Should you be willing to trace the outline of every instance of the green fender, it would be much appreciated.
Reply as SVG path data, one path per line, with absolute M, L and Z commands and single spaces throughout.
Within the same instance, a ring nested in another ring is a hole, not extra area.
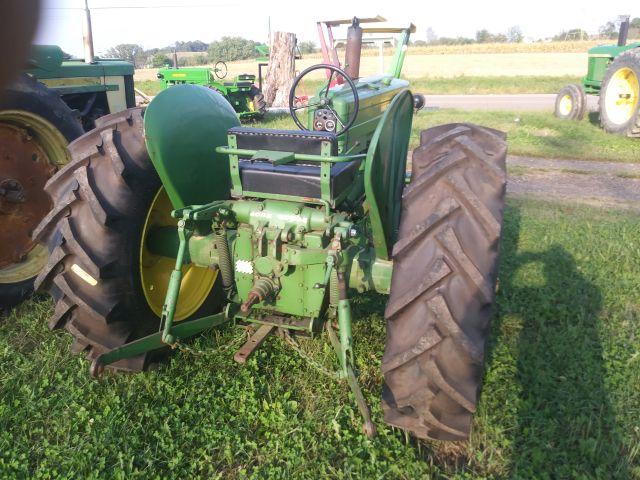
M 179 85 L 163 91 L 154 98 L 147 108 L 144 117 L 144 126 L 146 146 L 153 164 L 169 197 L 174 209 L 196 204 L 203 204 L 216 200 L 229 198 L 231 184 L 228 155 L 216 153 L 215 148 L 227 144 L 227 130 L 240 124 L 235 111 L 223 96 L 206 87 L 194 85 Z
M 413 112 L 413 98 L 409 90 L 404 89 L 396 95 L 385 112 L 374 133 L 367 154 L 364 175 L 366 207 L 369 213 L 376 258 L 387 260 L 391 258 L 391 250 L 395 242 L 400 220 L 402 193 L 403 192 L 407 157 Z

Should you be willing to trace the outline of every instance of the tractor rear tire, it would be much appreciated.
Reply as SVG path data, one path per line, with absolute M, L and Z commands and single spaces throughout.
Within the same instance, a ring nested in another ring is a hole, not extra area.
M 0 102 L 0 131 L 4 128 L 28 132 L 30 142 L 37 144 L 44 153 L 52 171 L 68 162 L 70 158 L 66 149 L 67 143 L 76 139 L 84 133 L 77 117 L 55 92 L 28 75 L 22 74 L 17 81 L 2 92 Z M 47 205 L 46 195 L 41 189 L 51 173 L 37 172 L 27 170 L 10 173 L 5 169 L 12 170 L 16 164 L 8 165 L 15 156 L 15 152 L 11 152 L 11 142 L 5 142 L 1 149 L 3 158 L 0 162 L 0 180 L 7 176 L 15 178 L 26 188 L 26 202 L 16 205 L 12 212 L 8 212 L 8 219 L 2 221 L 4 229 L 10 230 L 14 240 L 22 245 L 17 247 L 24 259 L 19 262 L 7 265 L 3 261 L 0 270 L 0 309 L 9 309 L 16 305 L 33 292 L 33 285 L 37 272 L 44 264 L 46 257 L 37 253 L 30 240 L 30 230 L 34 229 L 46 213 Z M 31 165 L 35 164 L 35 159 L 28 157 L 23 161 Z M 11 222 L 17 222 L 20 228 L 13 230 Z M 0 216 L 5 217 L 4 212 L 0 210 Z M 10 245 L 2 245 L 9 251 Z M 6 160 L 8 166 L 2 164 Z
M 573 120 L 578 121 L 583 119 L 586 111 L 587 103 L 586 95 L 582 86 L 575 84 L 571 84 L 562 88 L 557 95 L 555 102 L 555 108 L 554 113 L 557 118 L 565 120 Z
M 140 249 L 146 220 L 161 183 L 147 152 L 143 134 L 143 109 L 133 108 L 101 118 L 98 127 L 69 145 L 73 160 L 47 183 L 46 188 L 54 203 L 54 208 L 34 231 L 34 237 L 49 247 L 50 260 L 35 281 L 36 288 L 50 292 L 56 301 L 55 311 L 49 322 L 49 328 L 66 328 L 75 339 L 72 349 L 75 353 L 85 352 L 90 360 L 107 351 L 158 330 L 159 318 L 148 305 L 143 291 L 140 272 Z M 138 372 L 148 366 L 149 356 L 143 355 L 115 363 L 111 368 Z
M 253 110 L 259 113 L 261 117 L 265 115 L 267 110 L 266 109 L 266 102 L 262 93 L 260 89 L 255 86 L 252 86 L 249 94 L 251 101 L 253 104 Z
M 442 440 L 463 440 L 468 438 L 482 380 L 485 346 L 489 331 L 497 274 L 506 180 L 506 136 L 501 132 L 469 124 L 455 124 L 436 127 L 422 132 L 420 145 L 413 153 L 411 182 L 404 190 L 398 239 L 393 249 L 394 267 L 389 298 L 385 313 L 387 324 L 387 341 L 382 366 L 385 382 L 382 399 L 385 422 L 409 431 L 418 437 Z
M 640 48 L 635 48 L 621 54 L 612 61 L 607 70 L 601 87 L 599 100 L 600 120 L 602 128 L 609 133 L 625 135 L 631 137 L 640 137 Z

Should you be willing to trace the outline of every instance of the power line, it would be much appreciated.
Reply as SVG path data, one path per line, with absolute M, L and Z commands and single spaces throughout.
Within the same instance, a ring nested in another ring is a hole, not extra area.
M 190 9 L 209 8 L 232 7 L 236 5 L 232 3 L 226 3 L 224 4 L 198 4 L 176 5 L 150 5 L 146 6 L 142 5 L 104 6 L 94 7 L 90 7 L 90 11 L 101 10 L 137 9 Z M 43 7 L 43 10 L 61 10 L 82 11 L 86 10 L 82 7 Z

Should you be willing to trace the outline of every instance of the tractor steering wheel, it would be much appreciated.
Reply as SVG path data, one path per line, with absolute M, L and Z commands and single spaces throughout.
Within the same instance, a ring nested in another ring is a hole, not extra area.
M 357 117 L 359 109 L 359 100 L 356 86 L 348 74 L 341 69 L 335 66 L 327 64 L 319 64 L 310 67 L 301 72 L 295 79 L 291 88 L 289 98 L 289 112 L 296 125 L 302 130 L 309 130 L 299 119 L 296 112 L 307 109 L 316 108 L 315 115 L 319 118 L 314 118 L 314 126 L 319 126 L 313 130 L 327 131 L 332 132 L 339 136 L 345 133 L 354 123 Z M 339 77 L 343 78 L 350 88 L 354 99 L 353 108 L 348 120 L 344 124 L 333 107 L 332 99 L 328 97 L 333 79 L 337 81 Z M 302 79 L 311 72 L 320 69 L 331 70 L 325 85 L 320 90 L 316 96 L 311 99 L 307 96 L 296 96 L 296 90 Z M 340 130 L 336 130 L 339 125 Z M 309 100 L 313 100 L 312 104 Z

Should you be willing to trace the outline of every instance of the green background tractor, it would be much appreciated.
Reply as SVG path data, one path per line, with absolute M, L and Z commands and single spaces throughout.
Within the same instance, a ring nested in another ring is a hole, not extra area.
M 167 67 L 158 71 L 157 76 L 161 83 L 162 90 L 175 85 L 190 84 L 200 85 L 213 89 L 223 95 L 232 106 L 241 120 L 261 119 L 266 112 L 266 104 L 260 90 L 255 84 L 256 76 L 249 74 L 241 74 L 237 76 L 230 82 L 223 81 L 227 74 L 227 67 L 224 62 L 218 61 L 212 70 L 206 67 Z
M 583 79 L 582 85 L 569 85 L 561 89 L 556 99 L 555 108 L 555 115 L 561 119 L 580 120 L 584 117 L 587 107 L 586 95 L 599 95 L 599 104 L 600 122 L 605 131 L 640 138 L 640 42 L 627 43 L 629 28 L 629 20 L 627 16 L 621 23 L 617 45 L 605 45 L 595 47 L 589 50 L 588 73 Z
M 406 184 L 406 168 L 414 105 L 408 82 L 399 78 L 412 27 L 376 31 L 401 33 L 390 74 L 360 78 L 358 66 L 363 30 L 354 18 L 348 31 L 346 72 L 335 65 L 319 64 L 299 73 L 290 92 L 290 113 L 300 130 L 276 130 L 242 127 L 233 108 L 218 92 L 198 85 L 178 85 L 157 94 L 143 115 L 140 107 L 119 113 L 69 146 L 73 161 L 46 185 L 55 206 L 33 234 L 50 249 L 50 261 L 39 275 L 35 285 L 54 294 L 56 305 L 49 327 L 66 329 L 74 338 L 73 350 L 89 355 L 92 375 L 100 376 L 106 368 L 140 371 L 170 347 L 178 347 L 193 335 L 221 325 L 237 325 L 254 333 L 233 357 L 241 364 L 275 331 L 296 350 L 299 337 L 326 337 L 337 355 L 336 369 L 328 375 L 349 385 L 363 419 L 364 434 L 374 435 L 375 427 L 358 381 L 358 363 L 354 354 L 352 300 L 368 291 L 389 295 L 386 308 L 387 340 L 381 366 L 384 379 L 382 402 L 386 422 L 426 439 L 460 440 L 468 437 L 478 398 L 496 281 L 505 189 L 506 141 L 503 133 L 468 124 L 445 125 L 424 131 L 412 156 L 410 182 Z M 310 98 L 296 89 L 308 76 L 323 70 L 325 81 Z
M 47 261 L 47 251 L 31 241 L 31 232 L 53 206 L 43 188 L 49 178 L 71 160 L 66 145 L 96 126 L 102 116 L 122 111 L 135 106 L 135 97 L 133 83 L 133 65 L 123 61 L 93 59 L 89 64 L 81 60 L 65 58 L 59 46 L 35 45 L 26 70 L 15 83 L 2 92 L 0 103 L 0 215 L 3 227 L 0 233 L 0 242 L 3 246 L 0 256 L 0 308 L 12 307 L 32 291 L 34 278 Z

